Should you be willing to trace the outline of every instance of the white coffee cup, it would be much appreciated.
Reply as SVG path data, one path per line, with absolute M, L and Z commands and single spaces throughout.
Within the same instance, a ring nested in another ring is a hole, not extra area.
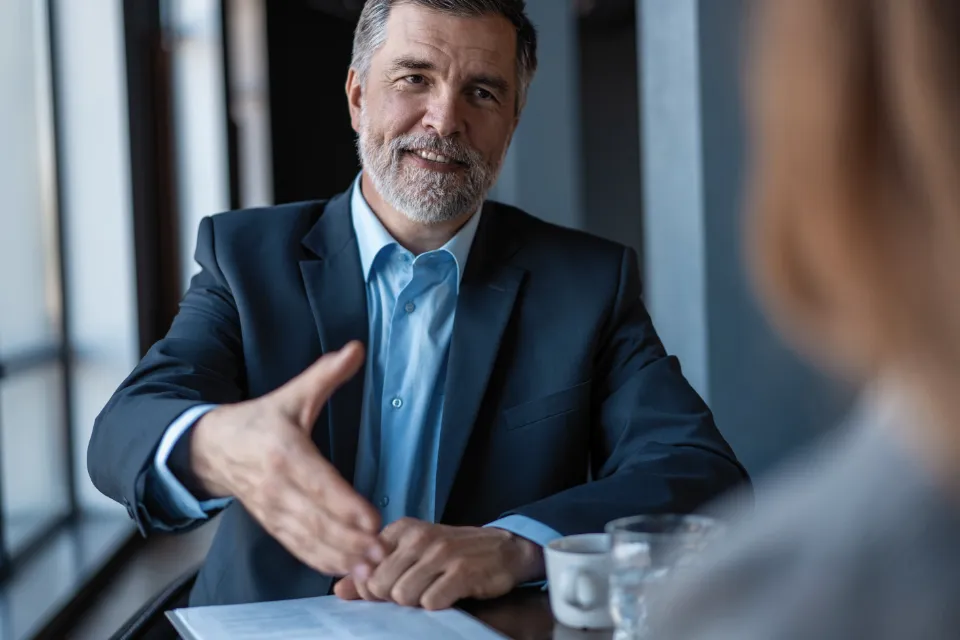
M 580 629 L 607 629 L 613 626 L 608 600 L 610 538 L 605 534 L 582 534 L 560 538 L 549 543 L 545 549 L 545 558 L 551 609 L 555 618 L 565 626 Z

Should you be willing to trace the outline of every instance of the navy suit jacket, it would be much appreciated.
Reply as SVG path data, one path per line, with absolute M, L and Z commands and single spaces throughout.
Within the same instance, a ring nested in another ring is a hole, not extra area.
M 707 406 L 685 380 L 677 360 L 666 354 L 642 302 L 635 252 L 620 245 L 540 221 L 510 206 L 487 202 L 460 287 L 449 357 L 436 486 L 437 520 L 452 525 L 482 525 L 514 512 L 537 520 L 564 534 L 601 531 L 608 520 L 641 513 L 690 512 L 748 477 L 717 429 Z M 200 266 L 167 335 L 152 347 L 98 416 L 88 451 L 88 470 L 98 489 L 123 504 L 145 534 L 164 514 L 151 512 L 147 471 L 165 428 L 188 408 L 201 403 L 230 403 L 263 395 L 295 377 L 322 354 L 354 340 L 366 341 L 368 328 L 364 283 L 346 193 L 332 199 L 219 214 L 201 222 L 195 257 Z M 227 507 L 191 597 L 193 605 L 234 603 L 328 594 L 332 580 L 297 561 L 235 501 Z M 346 479 L 353 479 L 364 378 L 361 372 L 334 395 L 314 425 L 313 441 Z

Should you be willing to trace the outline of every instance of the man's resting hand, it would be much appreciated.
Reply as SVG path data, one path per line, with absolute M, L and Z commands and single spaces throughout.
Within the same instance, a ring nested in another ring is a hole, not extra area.
M 488 599 L 504 595 L 521 583 L 542 578 L 544 573 L 542 549 L 537 544 L 498 528 L 458 527 L 428 523 L 410 518 L 405 518 L 386 526 L 380 537 L 392 550 L 367 579 L 356 575 L 346 576 L 335 585 L 335 594 L 344 599 L 387 600 L 406 606 L 419 606 L 433 610 L 448 608 L 463 598 Z

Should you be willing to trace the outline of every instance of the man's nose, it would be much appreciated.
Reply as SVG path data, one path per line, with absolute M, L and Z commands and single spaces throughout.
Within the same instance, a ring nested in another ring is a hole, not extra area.
M 458 97 L 451 93 L 445 92 L 432 97 L 422 120 L 423 126 L 434 131 L 441 137 L 447 137 L 463 132 L 464 127 L 460 107 L 458 103 Z

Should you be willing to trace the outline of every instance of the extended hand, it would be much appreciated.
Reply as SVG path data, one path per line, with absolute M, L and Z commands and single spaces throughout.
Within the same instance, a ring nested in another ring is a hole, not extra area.
M 380 537 L 393 550 L 365 581 L 357 576 L 349 576 L 339 581 L 335 587 L 335 594 L 344 599 L 388 600 L 406 606 L 420 606 L 432 610 L 448 608 L 463 598 L 489 599 L 506 594 L 517 585 L 544 576 L 542 549 L 536 544 L 498 528 L 457 527 L 429 523 L 409 518 L 404 518 L 386 527 Z
M 351 572 L 364 575 L 385 555 L 386 549 L 376 535 L 381 521 L 378 512 L 343 479 L 333 465 L 322 457 L 310 436 L 315 420 L 333 392 L 356 373 L 363 362 L 364 350 L 358 343 L 351 343 L 338 352 L 328 353 L 298 376 L 273 392 L 257 399 L 220 407 L 208 413 L 194 426 L 191 436 L 191 467 L 210 495 L 235 496 L 259 523 L 290 552 L 306 564 L 323 573 L 341 575 Z

